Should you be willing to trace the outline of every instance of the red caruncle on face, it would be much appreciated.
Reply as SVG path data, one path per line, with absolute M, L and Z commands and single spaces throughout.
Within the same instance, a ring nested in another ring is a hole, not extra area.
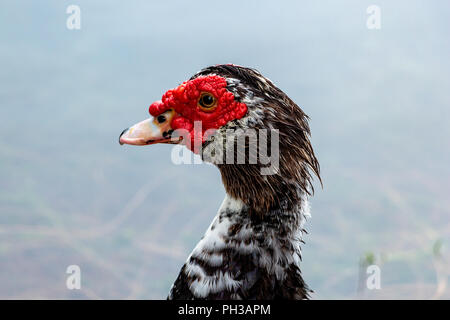
M 150 114 L 155 117 L 170 109 L 175 110 L 176 114 L 172 119 L 171 124 L 172 130 L 183 129 L 188 130 L 191 140 L 190 148 L 195 152 L 199 151 L 193 149 L 193 145 L 200 145 L 206 140 L 205 131 L 222 127 L 230 121 L 242 118 L 247 112 L 247 106 L 243 103 L 236 101 L 233 94 L 226 89 L 227 83 L 224 77 L 213 75 L 208 76 L 201 76 L 192 80 L 186 81 L 176 88 L 167 91 L 163 96 L 161 101 L 157 101 L 150 105 L 149 110 Z M 194 122 L 201 121 L 201 132 L 194 132 Z

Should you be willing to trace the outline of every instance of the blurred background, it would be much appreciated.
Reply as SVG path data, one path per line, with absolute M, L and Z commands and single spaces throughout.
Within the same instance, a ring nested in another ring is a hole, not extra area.
M 156 299 L 165 298 L 185 259 L 210 224 L 225 194 L 217 168 L 207 165 L 176 165 L 171 162 L 171 146 L 134 147 L 118 145 L 118 136 L 124 128 L 147 117 L 148 105 L 205 66 L 224 62 L 254 67 L 288 94 L 311 117 L 312 139 L 322 169 L 323 189 L 318 185 L 311 201 L 312 218 L 307 222 L 302 271 L 315 299 L 392 298 L 449 298 L 450 184 L 450 117 L 449 2 L 440 1 L 225 1 L 219 2 L 174 0 L 156 3 L 145 1 L 6 1 L 0 3 L 0 298 L 7 299 Z M 365 285 L 367 265 L 377 264 L 381 271 L 381 290 L 368 290 Z M 81 269 L 81 290 L 66 289 L 66 267 L 77 264 Z M 74 4 L 81 8 L 81 30 L 66 28 L 67 6 Z M 367 29 L 367 8 L 374 3 L 381 9 L 381 30 Z

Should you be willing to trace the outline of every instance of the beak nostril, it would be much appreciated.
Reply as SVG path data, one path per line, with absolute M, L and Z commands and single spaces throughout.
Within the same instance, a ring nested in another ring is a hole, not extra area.
M 164 122 L 162 123 L 158 123 L 158 117 L 150 117 L 145 120 L 135 124 L 127 129 L 123 130 L 119 137 L 119 141 L 120 145 L 126 144 L 131 145 L 146 145 L 160 143 L 165 143 L 172 144 L 177 143 L 182 140 L 178 138 L 178 141 L 171 139 L 171 133 L 175 131 L 169 126 L 171 118 L 172 120 L 172 115 L 166 115 L 160 114 L 160 116 L 163 115 L 163 119 L 159 118 L 159 122 Z

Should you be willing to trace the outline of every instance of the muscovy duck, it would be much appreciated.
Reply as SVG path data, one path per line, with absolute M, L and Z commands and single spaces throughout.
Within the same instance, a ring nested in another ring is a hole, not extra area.
M 211 66 L 203 69 L 177 87 L 166 92 L 161 99 L 150 105 L 149 111 L 152 117 L 123 131 L 119 139 L 120 144 L 147 145 L 158 143 L 181 143 L 208 161 L 205 150 L 212 146 L 216 153 L 229 150 L 230 141 L 234 144 L 246 130 L 269 130 L 278 132 L 277 150 L 279 159 L 276 170 L 269 174 L 262 174 L 262 169 L 268 166 L 257 157 L 252 163 L 250 153 L 245 152 L 244 161 L 211 161 L 220 169 L 226 196 L 212 223 L 183 266 L 170 291 L 168 299 L 309 299 L 311 291 L 303 280 L 300 268 L 303 225 L 309 214 L 308 197 L 314 193 L 312 182 L 315 174 L 321 182 L 319 165 L 310 142 L 310 132 L 307 115 L 283 92 L 254 69 L 229 64 Z M 239 156 L 239 148 L 231 148 L 232 160 Z M 250 139 L 244 138 L 244 151 L 250 149 Z M 195 123 L 200 123 L 201 128 L 196 127 Z

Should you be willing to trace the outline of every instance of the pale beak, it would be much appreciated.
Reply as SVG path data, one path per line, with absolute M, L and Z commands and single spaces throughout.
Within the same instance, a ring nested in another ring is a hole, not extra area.
M 181 137 L 172 137 L 173 130 L 170 125 L 171 121 L 175 114 L 174 110 L 169 110 L 154 118 L 150 117 L 149 119 L 142 121 L 123 131 L 119 138 L 119 142 L 122 146 L 123 144 L 136 145 L 147 145 L 159 143 L 168 143 L 175 144 L 181 141 Z

